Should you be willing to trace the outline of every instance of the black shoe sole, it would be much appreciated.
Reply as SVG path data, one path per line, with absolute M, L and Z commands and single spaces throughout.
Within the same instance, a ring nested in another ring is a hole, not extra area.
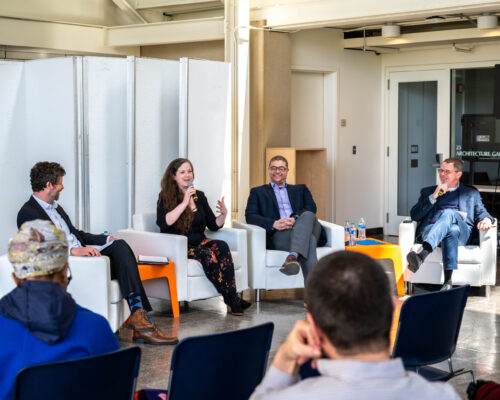
M 418 254 L 412 251 L 413 252 L 408 253 L 407 258 L 408 264 L 408 268 L 411 272 L 416 273 L 419 269 L 422 262 L 421 261 L 418 256 Z

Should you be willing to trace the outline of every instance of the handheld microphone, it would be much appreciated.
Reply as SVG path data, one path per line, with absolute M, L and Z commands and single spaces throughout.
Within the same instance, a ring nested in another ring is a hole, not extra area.
M 438 193 L 438 197 L 443 195 L 445 192 L 443 189 L 444 188 L 441 188 Z M 445 187 L 448 187 L 448 183 L 443 183 L 447 186 Z
M 192 197 L 195 202 L 198 201 L 198 197 L 196 193 L 196 191 L 192 196 Z M 188 188 L 193 187 L 193 183 L 191 182 L 188 183 Z

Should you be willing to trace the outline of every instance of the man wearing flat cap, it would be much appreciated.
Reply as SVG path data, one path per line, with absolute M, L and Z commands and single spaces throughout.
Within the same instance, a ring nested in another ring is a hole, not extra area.
M 0 400 L 10 399 L 13 382 L 17 373 L 23 368 L 30 365 L 47 362 L 77 358 L 110 352 L 119 348 L 117 340 L 105 318 L 77 305 L 66 289 L 71 278 L 68 262 L 68 243 L 64 233 L 55 227 L 50 221 L 36 220 L 24 223 L 9 244 L 8 256 L 14 270 L 12 275 L 17 287 L 0 300 L 0 361 Z

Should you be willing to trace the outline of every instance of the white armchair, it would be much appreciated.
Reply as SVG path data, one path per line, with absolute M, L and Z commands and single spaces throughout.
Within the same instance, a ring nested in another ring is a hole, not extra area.
M 117 280 L 111 280 L 109 258 L 104 256 L 100 257 L 77 257 L 69 256 L 69 264 L 73 278 L 68 287 L 68 291 L 76 302 L 79 305 L 101 315 L 107 319 L 113 331 L 117 331 L 130 314 L 129 308 L 126 302 L 123 298 Z M 11 275 L 13 270 L 6 254 L 0 256 L 0 298 L 16 287 Z
M 156 213 L 143 213 L 133 215 L 133 229 L 118 230 L 117 237 L 126 240 L 136 255 L 163 256 L 174 262 L 176 276 L 178 301 L 190 301 L 215 297 L 220 295 L 206 276 L 200 263 L 187 257 L 187 237 L 179 235 L 160 233 L 156 221 Z M 246 231 L 242 230 L 223 228 L 216 232 L 206 231 L 207 237 L 223 240 L 229 245 L 234 262 L 236 286 L 238 291 L 242 291 L 248 287 Z M 169 293 L 166 279 L 151 279 L 142 282 L 148 296 L 152 297 L 169 299 Z
M 251 288 L 256 289 L 256 301 L 260 301 L 260 289 L 272 290 L 273 289 L 279 289 L 304 288 L 304 278 L 301 270 L 298 275 L 287 276 L 278 271 L 289 252 L 277 250 L 266 250 L 266 231 L 261 227 L 237 221 L 233 221 L 233 228 L 243 229 L 247 231 L 249 260 L 248 272 L 249 284 Z M 344 228 L 338 225 L 321 220 L 319 221 L 325 230 L 327 237 L 327 242 L 324 247 L 317 247 L 317 255 L 318 259 L 336 251 L 345 249 L 344 236 Z
M 480 242 L 479 246 L 459 246 L 458 251 L 458 269 L 452 274 L 452 281 L 454 285 L 470 284 L 471 286 L 482 287 L 486 296 L 488 293 L 489 286 L 494 286 L 496 281 L 497 228 L 495 220 L 492 228 L 487 231 L 480 231 Z M 412 250 L 419 252 L 422 245 L 415 243 L 415 238 L 417 223 L 409 220 L 405 220 L 399 226 L 399 244 L 401 249 L 405 267 L 404 274 L 404 279 L 407 283 L 409 292 L 411 293 L 413 283 L 443 284 L 444 278 L 442 256 L 442 252 L 439 246 L 429 255 L 416 273 L 412 273 L 407 267 L 406 256 Z

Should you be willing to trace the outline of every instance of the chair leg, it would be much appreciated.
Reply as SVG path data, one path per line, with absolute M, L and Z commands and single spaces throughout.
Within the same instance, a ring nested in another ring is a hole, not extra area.
M 256 302 L 260 302 L 260 289 L 256 289 Z
M 411 282 L 406 282 L 407 289 L 406 292 L 408 295 L 412 295 L 413 293 L 413 283 Z

